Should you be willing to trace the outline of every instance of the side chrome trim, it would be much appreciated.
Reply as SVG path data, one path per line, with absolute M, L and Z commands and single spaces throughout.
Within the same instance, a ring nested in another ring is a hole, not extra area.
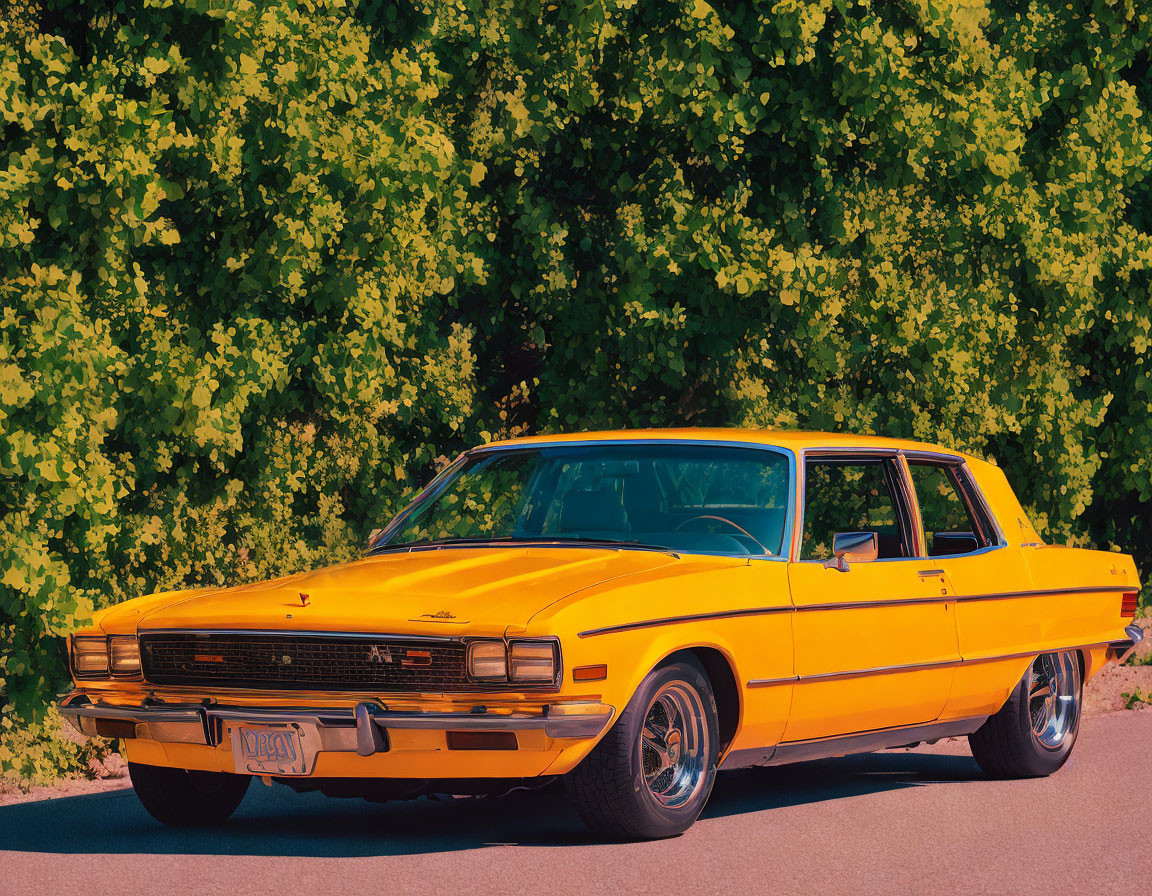
M 1095 593 L 1106 593 L 1132 591 L 1132 586 L 1113 586 L 1109 585 L 1055 589 L 1020 591 L 970 595 L 948 595 L 852 602 L 835 602 L 806 605 L 781 605 L 675 616 L 617 624 L 579 632 L 577 637 L 584 638 L 625 631 L 663 626 L 695 621 L 765 615 L 788 612 L 806 612 L 848 610 L 928 604 L 963 603 L 978 601 Z M 900 562 L 908 562 L 907 558 L 902 558 Z
M 834 681 L 883 674 L 890 674 L 969 665 L 1034 657 L 1047 653 L 1104 647 L 1113 647 L 1118 644 L 1126 644 L 1130 642 L 1097 642 L 1069 646 L 1011 653 L 969 657 L 909 664 L 896 665 L 804 675 L 797 675 L 779 678 L 751 679 L 745 684 L 749 689 L 787 684 Z
M 776 606 L 712 612 L 660 618 L 620 624 L 578 632 L 578 638 L 593 637 L 606 634 L 678 624 L 686 622 L 717 619 L 744 617 L 794 612 L 795 608 L 791 604 Z
M 805 682 L 824 682 L 892 673 L 950 667 L 960 665 L 963 660 L 955 659 L 919 663 L 873 667 L 856 670 L 820 673 L 801 675 L 783 679 L 754 679 L 747 682 L 748 688 L 761 687 L 790 682 L 796 683 Z
M 956 596 L 954 600 L 961 603 L 974 601 L 1011 599 L 1021 597 L 1055 596 L 1097 593 L 1119 593 L 1133 590 L 1131 586 L 1100 585 L 1066 588 L 1018 591 Z
M 774 747 L 735 751 L 726 756 L 720 767 L 725 770 L 751 766 L 770 766 L 835 757 L 911 745 L 923 741 L 972 734 L 986 721 L 987 715 L 962 719 L 883 729 L 818 739 L 782 742 Z
M 1035 657 L 1045 653 L 1055 653 L 1074 650 L 1085 650 L 1108 646 L 1109 642 L 1105 641 L 1056 647 L 1040 650 L 1022 651 L 1009 654 L 999 654 L 964 657 L 960 664 L 965 665 Z

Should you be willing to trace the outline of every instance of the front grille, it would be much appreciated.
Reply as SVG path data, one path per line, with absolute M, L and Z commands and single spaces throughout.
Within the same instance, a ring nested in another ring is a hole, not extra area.
M 400 637 L 366 637 L 280 633 L 164 633 L 140 634 L 143 675 L 148 682 L 163 685 L 196 685 L 275 689 L 398 691 L 474 690 L 466 675 L 466 645 L 459 641 L 407 639 Z

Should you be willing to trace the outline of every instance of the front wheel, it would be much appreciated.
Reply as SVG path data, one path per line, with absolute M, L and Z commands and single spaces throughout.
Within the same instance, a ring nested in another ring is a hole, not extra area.
M 242 800 L 250 784 L 250 776 L 234 774 L 180 769 L 145 765 L 129 762 L 128 770 L 135 792 L 146 810 L 157 820 L 167 825 L 183 827 L 211 825 L 222 822 L 231 816 Z
M 583 820 L 595 832 L 616 839 L 657 839 L 680 834 L 694 823 L 707 801 L 715 779 L 718 750 L 718 726 L 715 699 L 706 673 L 694 660 L 688 659 L 657 668 L 646 677 L 612 729 L 568 777 L 568 787 Z
M 983 771 L 993 778 L 1019 778 L 1047 776 L 1058 770 L 1067 760 L 1077 737 L 1082 704 L 1082 684 L 1079 657 L 1075 651 L 1041 654 L 1036 658 L 999 712 L 989 718 L 969 739 L 973 755 Z

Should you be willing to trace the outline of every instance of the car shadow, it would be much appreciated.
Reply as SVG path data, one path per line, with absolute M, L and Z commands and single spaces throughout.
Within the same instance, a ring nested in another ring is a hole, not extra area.
M 596 842 L 562 793 L 516 791 L 501 797 L 422 799 L 382 804 L 296 793 L 278 784 L 268 788 L 255 781 L 236 815 L 221 827 L 206 829 L 164 828 L 148 816 L 129 789 L 0 807 L 0 849 L 55 854 L 202 854 L 252 856 L 353 857 L 426 854 L 476 849 L 497 845 L 546 846 L 584 845 Z M 975 780 L 982 777 L 974 761 L 966 756 L 890 752 L 771 768 L 739 770 L 720 774 L 702 819 L 722 818 L 906 788 Z

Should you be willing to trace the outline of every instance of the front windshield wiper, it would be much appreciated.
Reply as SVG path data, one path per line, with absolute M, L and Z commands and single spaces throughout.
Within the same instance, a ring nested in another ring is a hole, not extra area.
M 475 537 L 451 537 L 432 539 L 419 539 L 411 542 L 387 543 L 374 546 L 366 555 L 370 556 L 385 552 L 431 547 L 459 545 L 498 543 L 506 543 L 520 540 L 514 536 L 479 536 Z
M 530 540 L 537 543 L 603 546 L 647 550 L 661 552 L 679 558 L 679 554 L 668 547 L 641 542 L 619 539 L 588 537 L 541 537 Z
M 423 539 L 411 542 L 379 545 L 368 552 L 368 556 L 393 551 L 401 551 L 444 546 L 498 544 L 600 546 L 654 551 L 668 554 L 679 559 L 679 554 L 667 547 L 639 542 L 609 538 L 536 536 L 483 536 L 481 537 L 456 537 L 433 539 Z

